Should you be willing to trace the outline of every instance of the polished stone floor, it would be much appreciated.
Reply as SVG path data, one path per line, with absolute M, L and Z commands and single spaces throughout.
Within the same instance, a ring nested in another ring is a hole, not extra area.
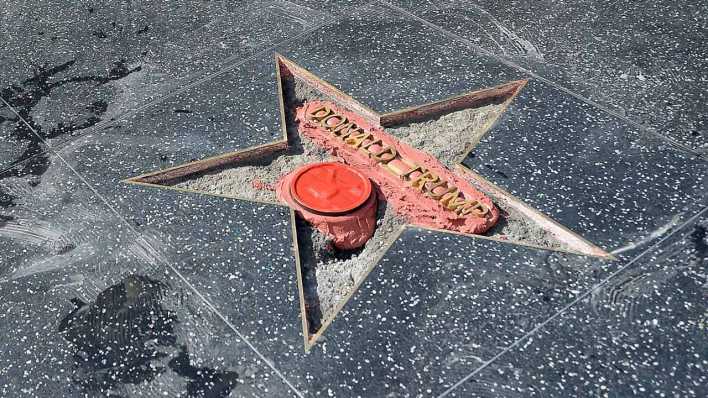
M 6 0 L 0 12 L 0 312 L 0 390 L 1 397 L 272 397 L 402 397 L 413 396 L 502 397 L 637 396 L 693 397 L 708 396 L 707 274 L 708 256 L 708 4 L 702 1 L 480 0 L 430 1 L 396 0 L 85 2 Z M 129 177 L 273 141 L 281 136 L 274 53 L 282 54 L 381 114 L 524 78 L 530 81 L 463 162 L 466 166 L 614 256 L 609 260 L 411 228 L 403 232 L 316 346 L 304 352 L 289 210 L 284 207 L 123 183 Z

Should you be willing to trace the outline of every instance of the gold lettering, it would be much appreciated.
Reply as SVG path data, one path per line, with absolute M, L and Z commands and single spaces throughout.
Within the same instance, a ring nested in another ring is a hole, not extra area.
M 385 164 L 386 170 L 390 172 L 394 175 L 403 179 L 413 172 L 417 171 L 421 171 L 421 167 L 415 164 L 404 158 L 397 156 L 396 158 L 389 162 Z
M 460 192 L 455 187 L 455 190 L 444 195 L 440 201 L 447 209 L 455 211 L 458 215 L 464 216 L 471 214 L 477 217 L 483 217 L 487 214 L 489 210 L 486 205 L 476 200 L 466 200 L 460 196 Z
M 339 127 L 348 122 L 347 118 L 341 115 L 337 114 L 333 114 L 324 118 L 320 123 L 323 127 L 331 131 Z M 329 124 L 329 121 L 333 120 L 333 119 L 337 118 L 338 122 L 335 124 Z
M 449 186 L 447 181 L 441 180 L 440 182 L 427 186 L 427 191 L 425 195 L 435 200 L 440 200 L 441 197 L 457 188 L 453 186 Z M 440 192 L 436 193 L 435 190 L 443 186 L 447 187 Z
M 352 122 L 348 124 L 337 128 L 332 131 L 333 135 L 343 140 L 355 132 L 363 132 L 363 130 L 355 123 Z
M 318 123 L 322 121 L 321 120 L 330 115 L 334 113 L 333 112 L 329 107 L 325 106 L 321 106 L 310 113 L 308 119 L 312 121 L 314 121 Z
M 374 139 L 374 140 L 361 146 L 361 148 L 367 150 L 371 155 L 369 148 L 374 145 L 382 146 L 383 144 L 383 142 L 379 139 Z
M 450 210 L 455 210 L 459 207 L 464 205 L 466 202 L 464 198 L 460 197 L 460 193 L 458 189 L 454 188 L 455 189 L 447 193 L 441 198 L 439 202 L 443 205 Z
M 345 143 L 355 148 L 359 148 L 365 140 L 366 140 L 372 137 L 371 133 L 365 132 L 363 130 L 361 134 L 354 135 L 350 135 L 346 140 L 345 138 Z
M 420 172 L 423 173 L 428 170 L 423 169 L 423 167 L 419 166 L 414 164 L 413 168 L 409 170 L 401 176 L 402 179 L 406 179 L 407 178 L 412 174 L 416 172 Z
M 484 217 L 489 211 L 486 205 L 476 200 L 471 201 L 461 209 L 459 210 L 459 214 L 464 216 L 470 214 L 474 215 L 476 217 Z
M 410 187 L 437 201 L 448 210 L 450 210 L 463 217 L 470 215 L 477 217 L 485 217 L 489 212 L 489 207 L 478 200 L 467 200 L 459 189 L 429 170 L 408 159 L 401 157 L 395 147 L 385 143 L 360 127 L 355 122 L 350 122 L 346 116 L 336 113 L 329 106 L 321 106 L 306 115 L 307 120 L 315 122 L 348 145 L 356 149 L 360 149 L 373 159 L 387 171 L 403 180 L 407 180 Z
M 381 164 L 386 164 L 397 157 L 397 151 L 394 147 L 388 146 L 384 146 L 382 150 L 377 153 L 371 153 L 370 151 L 370 156 L 376 160 Z
M 440 177 L 428 170 L 426 170 L 421 174 L 417 177 L 411 181 L 410 186 L 418 190 L 419 191 L 423 191 L 427 182 L 435 183 L 439 181 Z

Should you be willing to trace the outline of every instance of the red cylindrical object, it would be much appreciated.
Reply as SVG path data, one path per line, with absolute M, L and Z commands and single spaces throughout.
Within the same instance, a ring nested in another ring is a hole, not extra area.
M 375 229 L 377 200 L 370 180 L 355 169 L 342 163 L 334 162 L 309 164 L 289 174 L 278 183 L 278 196 L 296 210 L 309 223 L 333 239 L 334 246 L 339 249 L 350 250 L 363 246 L 373 234 Z

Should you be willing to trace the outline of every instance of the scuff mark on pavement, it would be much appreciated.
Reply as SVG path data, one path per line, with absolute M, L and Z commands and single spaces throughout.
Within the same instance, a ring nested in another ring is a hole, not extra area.
M 101 121 L 101 116 L 107 109 L 104 102 L 97 100 L 87 106 L 84 113 L 67 122 L 63 120 L 58 122 L 54 121 L 51 128 L 47 128 L 34 118 L 33 111 L 42 101 L 51 98 L 52 91 L 71 84 L 82 83 L 94 83 L 98 86 L 122 79 L 142 69 L 140 65 L 131 68 L 122 60 L 114 62 L 107 70 L 105 75 L 80 75 L 63 78 L 59 77 L 73 67 L 75 60 L 72 60 L 50 67 L 40 66 L 33 71 L 33 76 L 17 84 L 13 84 L 0 90 L 0 96 L 19 114 L 7 120 L 15 123 L 14 128 L 10 133 L 10 138 L 24 145 L 24 150 L 12 163 L 17 163 L 33 157 L 33 161 L 24 166 L 35 175 L 41 175 L 48 166 L 49 161 L 44 153 L 46 148 L 43 144 L 43 140 L 48 140 L 91 127 Z M 18 170 L 20 175 L 25 170 Z
M 489 12 L 480 6 L 467 1 L 463 2 L 456 2 L 447 2 L 439 7 L 442 11 L 447 11 L 445 17 L 457 18 L 464 17 L 464 25 L 470 24 L 478 27 L 479 29 L 493 45 L 497 47 L 503 56 L 520 56 L 539 61 L 544 61 L 544 56 L 540 50 L 530 41 L 520 36 L 496 18 Z M 473 8 L 476 15 L 467 17 L 464 16 L 471 11 L 470 8 Z
M 647 235 L 642 239 L 635 242 L 631 242 L 628 244 L 612 251 L 611 254 L 616 255 L 643 246 L 647 244 L 660 237 L 677 225 L 680 221 L 680 216 L 676 215 L 670 221 L 654 231 Z
M 90 258 L 97 255 L 96 249 L 90 245 L 86 244 L 78 247 L 70 253 L 56 255 L 41 259 L 33 262 L 30 266 L 22 267 L 10 275 L 6 280 L 13 280 L 41 273 L 54 271 L 55 270 L 65 268 L 84 261 L 85 258 Z
M 16 221 L 7 221 L 0 225 L 0 236 L 33 245 L 44 246 L 52 252 L 56 254 L 64 254 L 72 249 L 73 245 L 65 235 L 65 231 L 53 227 L 47 223 L 39 221 L 35 222 L 29 222 L 25 220 L 18 220 Z

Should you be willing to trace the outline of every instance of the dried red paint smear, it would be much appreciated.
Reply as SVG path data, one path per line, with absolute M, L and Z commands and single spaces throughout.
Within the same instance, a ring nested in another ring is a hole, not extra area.
M 335 247 L 344 250 L 351 250 L 363 246 L 374 234 L 376 223 L 377 195 L 371 194 L 363 204 L 344 214 L 331 215 L 312 211 L 299 203 L 293 197 L 293 191 L 294 181 L 305 166 L 290 173 L 278 181 L 276 188 L 278 198 L 297 211 L 304 220 L 323 233 L 332 238 Z
M 334 216 L 350 213 L 365 203 L 370 197 L 372 193 L 372 187 L 370 179 L 351 167 L 339 162 L 326 162 L 322 163 L 313 163 L 300 168 L 293 176 L 289 187 L 292 198 L 303 207 L 308 209 L 312 212 Z
M 305 104 L 297 109 L 298 132 L 330 152 L 334 157 L 354 167 L 373 181 L 377 187 L 382 200 L 387 201 L 399 215 L 403 216 L 411 224 L 432 228 L 441 229 L 473 234 L 479 234 L 485 232 L 497 222 L 499 214 L 491 199 L 443 166 L 437 159 L 400 141 L 386 133 L 380 126 L 373 125 L 363 118 L 331 102 L 321 101 L 312 101 Z M 410 184 L 423 173 L 417 172 L 404 178 L 395 175 L 382 166 L 381 161 L 370 156 L 370 152 L 347 143 L 316 121 L 310 119 L 319 109 L 326 108 L 354 123 L 362 130 L 372 135 L 360 147 L 380 139 L 380 143 L 368 148 L 373 152 L 378 152 L 386 147 L 395 148 L 398 157 L 388 163 L 400 168 L 409 167 L 414 164 L 446 181 L 448 185 L 457 188 L 465 200 L 478 202 L 484 210 L 483 214 L 460 214 L 447 208 L 438 200 L 427 195 Z

